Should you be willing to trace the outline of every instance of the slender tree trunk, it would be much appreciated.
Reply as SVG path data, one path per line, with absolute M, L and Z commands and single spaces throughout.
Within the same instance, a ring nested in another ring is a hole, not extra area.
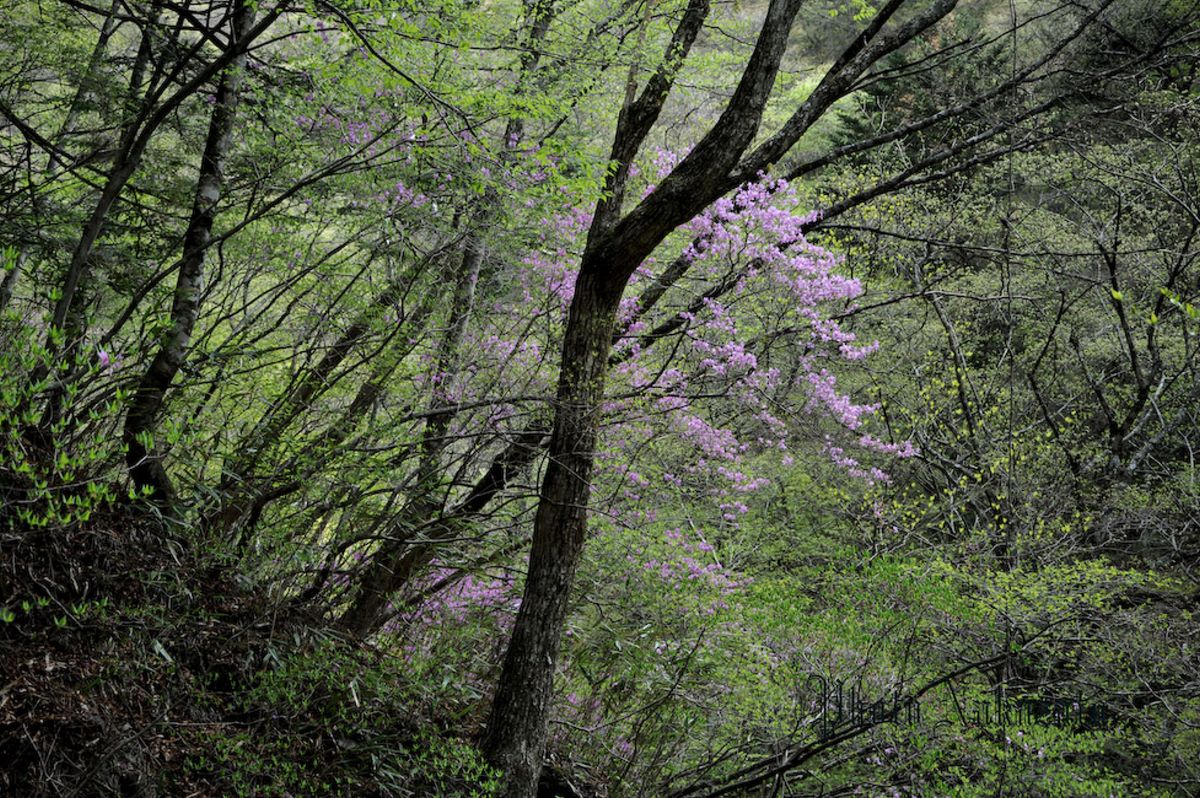
M 61 296 L 55 307 L 52 325 L 62 330 L 71 312 L 74 296 L 83 278 L 92 249 L 103 228 L 108 213 L 139 164 L 144 147 L 137 147 L 137 131 L 145 116 L 146 109 L 142 107 L 141 95 L 147 66 L 152 54 L 153 27 L 157 22 L 159 11 L 156 3 L 152 14 L 143 30 L 138 49 L 131 69 L 128 93 L 125 99 L 125 118 L 122 124 L 118 153 L 92 214 L 86 222 L 69 265 Z M 105 46 L 106 35 L 102 32 L 102 42 L 97 45 L 98 50 Z
M 0 314 L 6 309 L 13 295 L 20 275 L 20 271 L 24 260 L 24 253 L 18 252 L 9 269 L 0 274 Z
M 206 255 L 222 190 L 224 169 L 229 153 L 246 58 L 244 50 L 223 73 L 218 86 L 201 164 L 191 217 L 184 238 L 184 254 L 177 277 L 171 312 L 171 325 L 163 343 L 138 385 L 126 417 L 123 438 L 127 448 L 127 465 L 136 487 L 153 490 L 154 501 L 166 510 L 175 502 L 173 487 L 152 442 L 168 389 L 186 359 L 193 330 L 200 311 Z M 232 18 L 232 47 L 246 34 L 254 18 L 243 0 L 235 0 Z
M 482 241 L 473 232 L 464 243 L 463 255 L 456 281 L 454 297 L 445 332 L 439 344 L 435 375 L 439 381 L 430 403 L 432 414 L 425 425 L 416 477 L 416 495 L 401 514 L 406 518 L 431 519 L 441 510 L 441 504 L 433 501 L 442 455 L 447 447 L 449 427 L 456 413 L 454 409 L 452 375 L 456 374 L 460 350 L 474 306 L 476 288 L 484 253 Z M 405 530 L 396 530 L 372 557 L 355 598 L 341 618 L 342 625 L 361 637 L 374 631 L 383 615 L 389 595 L 409 580 L 416 562 L 405 553 L 412 545 Z M 446 536 L 435 532 L 430 536 L 434 539 Z
M 460 358 L 460 351 L 474 307 L 476 289 L 484 253 L 484 246 L 478 235 L 473 233 L 465 239 L 463 254 L 455 285 L 455 290 L 445 333 L 440 341 L 435 374 L 438 383 L 434 388 L 431 410 L 440 411 L 429 417 L 422 442 L 422 454 L 418 469 L 418 483 L 420 488 L 433 486 L 437 481 L 440 459 L 447 445 L 446 435 L 455 414 L 455 379 Z

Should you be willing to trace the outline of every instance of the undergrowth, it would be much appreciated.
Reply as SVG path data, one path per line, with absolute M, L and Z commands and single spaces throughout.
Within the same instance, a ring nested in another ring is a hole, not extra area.
M 167 541 L 159 525 L 132 506 L 109 504 L 84 524 L 41 530 L 8 529 L 0 532 L 0 767 L 0 796 L 278 796 L 454 796 L 484 798 L 495 793 L 499 781 L 468 740 L 456 738 L 438 718 L 436 695 L 406 675 L 405 662 L 385 652 L 354 645 L 330 633 L 315 614 L 285 605 L 236 575 L 222 558 Z

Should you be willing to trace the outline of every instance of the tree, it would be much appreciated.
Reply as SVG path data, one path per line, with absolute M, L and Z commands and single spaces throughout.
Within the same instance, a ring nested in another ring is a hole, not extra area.
M 501 666 L 485 747 L 507 775 L 510 795 L 529 795 L 539 781 L 558 665 L 608 656 L 560 639 L 564 622 L 588 616 L 573 582 L 615 601 L 624 575 L 648 604 L 594 632 L 593 642 L 640 634 L 643 615 L 665 650 L 675 651 L 663 704 L 704 667 L 737 682 L 748 674 L 699 643 L 717 636 L 702 623 L 671 617 L 662 586 L 621 572 L 625 555 L 639 552 L 662 578 L 694 578 L 694 601 L 715 613 L 745 569 L 749 580 L 780 567 L 753 598 L 775 613 L 811 577 L 830 617 L 859 612 L 841 593 L 907 566 L 874 563 L 875 555 L 920 556 L 908 534 L 954 561 L 929 590 L 1046 591 L 1021 563 L 1063 568 L 1061 529 L 1071 556 L 1090 557 L 1097 538 L 1183 562 L 1193 547 L 1161 507 L 1186 480 L 1194 434 L 1194 149 L 1180 132 L 1191 126 L 1195 13 L 1177 3 L 1134 34 L 1118 0 L 1019 9 L 961 8 L 954 0 L 892 0 L 803 7 L 799 1 L 21 5 L 0 19 L 0 543 L 39 541 L 36 529 L 78 529 L 97 508 L 171 519 L 173 532 L 307 617 L 397 649 L 396 632 L 427 610 L 475 599 L 502 615 L 533 537 L 515 625 L 479 632 L 478 659 Z M 640 718 L 625 727 L 630 745 L 659 733 L 664 753 L 638 765 L 647 778 L 684 784 L 672 767 L 713 777 L 755 765 L 747 750 L 806 745 L 802 730 L 749 721 L 754 743 L 729 757 L 686 739 L 687 723 Z M 810 563 L 819 544 L 869 549 L 863 577 Z M 996 637 L 972 637 L 974 649 L 922 666 L 933 679 L 962 660 L 992 661 Z M 741 717 L 717 700 L 690 716 L 711 720 L 723 745 Z M 635 712 L 644 686 L 622 681 L 602 698 Z M 1093 585 L 1133 577 L 1089 563 L 1069 572 Z M 1025 673 L 1054 671 L 1055 648 L 1030 649 Z M 960 611 L 948 629 L 973 629 L 984 615 Z M 851 639 L 849 631 L 805 626 L 814 639 Z M 798 763 L 766 752 L 759 771 Z M 827 473 L 855 476 L 845 494 Z
M 161 347 L 137 386 L 125 422 L 123 435 L 127 449 L 126 459 L 134 484 L 138 489 L 151 491 L 153 498 L 168 513 L 173 511 L 175 491 L 165 470 L 147 440 L 153 436 L 168 388 L 186 359 L 188 346 L 200 310 L 206 257 L 221 193 L 225 167 L 229 154 L 246 58 L 245 46 L 242 42 L 253 22 L 253 13 L 241 2 L 235 2 L 230 13 L 226 48 L 238 54 L 222 74 L 213 98 L 213 108 L 201 163 L 191 216 L 184 238 L 182 261 L 179 266 L 171 313 L 171 326 Z
M 664 59 L 636 98 L 629 93 L 619 117 L 612 150 L 612 174 L 594 216 L 581 262 L 565 334 L 547 470 L 542 484 L 525 591 L 493 705 L 486 748 L 509 779 L 508 795 L 532 796 L 540 771 L 554 667 L 571 585 L 585 539 L 587 506 L 600 404 L 618 304 L 630 276 L 667 235 L 720 196 L 782 157 L 840 96 L 845 94 L 874 62 L 913 39 L 952 10 L 954 2 L 934 3 L 885 36 L 880 30 L 903 3 L 888 4 L 835 63 L 800 109 L 773 135 L 743 158 L 755 137 L 778 72 L 799 3 L 771 2 L 751 55 L 734 94 L 714 125 L 654 192 L 626 213 L 622 213 L 630 163 L 662 110 L 682 58 L 686 58 L 709 11 L 707 3 L 690 2 L 673 33 Z

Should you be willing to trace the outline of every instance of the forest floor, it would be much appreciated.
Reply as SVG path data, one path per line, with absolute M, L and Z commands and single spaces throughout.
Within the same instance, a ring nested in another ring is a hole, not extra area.
M 276 794 L 268 773 L 260 784 L 243 771 L 230 783 L 233 761 L 255 756 L 254 749 L 277 733 L 278 715 L 246 698 L 261 668 L 300 646 L 312 644 L 298 614 L 285 621 L 262 591 L 247 588 L 221 563 L 165 538 L 159 525 L 114 509 L 84 526 L 4 539 L 0 551 L 4 580 L 13 583 L 7 593 L 26 597 L 0 629 L 0 754 L 0 795 L 118 795 L 122 796 Z M 294 754 L 305 757 L 308 778 L 319 772 L 321 740 Z

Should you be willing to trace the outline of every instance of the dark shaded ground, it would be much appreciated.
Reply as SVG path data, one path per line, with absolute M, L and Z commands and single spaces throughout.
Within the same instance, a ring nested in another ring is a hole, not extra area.
M 363 796 L 486 796 L 498 784 L 472 743 L 459 736 L 480 734 L 484 702 L 450 705 L 436 689 L 414 680 L 402 658 L 335 636 L 318 611 L 293 607 L 257 587 L 216 556 L 168 539 L 158 523 L 133 507 L 120 506 L 96 515 L 88 524 L 67 529 L 0 532 L 0 795 L 24 798 L 206 796 Z M 546 770 L 539 796 L 580 796 L 579 788 L 552 764 Z
M 260 690 L 261 678 L 288 658 L 321 648 L 323 664 L 339 656 L 351 660 L 371 655 L 335 640 L 315 638 L 300 613 L 283 620 L 278 607 L 258 591 L 240 586 L 228 567 L 166 539 L 157 524 L 141 515 L 113 508 L 81 528 L 4 533 L 0 541 L 0 600 L 6 608 L 0 630 L 0 794 L 20 796 L 131 796 L 336 794 L 348 791 L 358 762 L 348 759 L 322 714 L 338 697 L 311 687 L 273 707 L 277 693 Z M 389 736 L 411 733 L 397 715 Z M 368 772 L 353 794 L 371 794 Z M 296 735 L 296 728 L 309 728 L 315 733 Z

